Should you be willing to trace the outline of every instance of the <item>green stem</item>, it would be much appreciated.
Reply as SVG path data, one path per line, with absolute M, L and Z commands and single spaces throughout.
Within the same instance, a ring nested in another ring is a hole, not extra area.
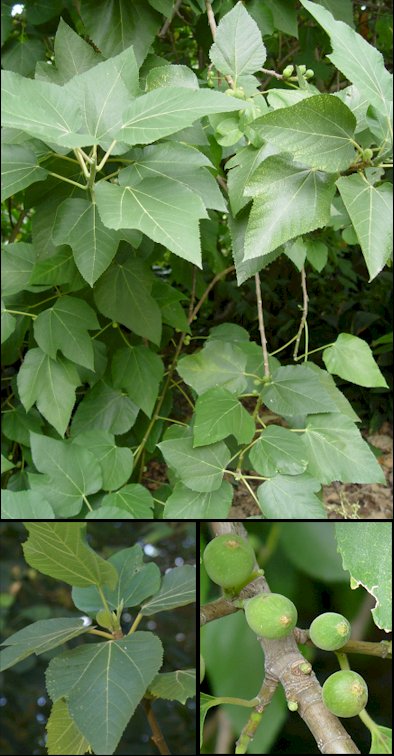
M 104 631 L 93 629 L 91 629 L 87 631 L 88 634 L 92 634 L 104 637 L 110 640 L 113 640 L 113 636 L 111 634 L 107 633 Z
M 79 188 L 79 189 L 86 190 L 88 186 L 80 184 L 64 176 L 58 174 L 48 170 L 48 174 L 61 180 L 71 184 Z
M 143 615 L 140 613 L 139 613 L 133 623 L 128 633 L 128 635 L 132 635 L 130 634 L 134 633 L 142 619 L 143 619 Z
M 340 652 L 336 652 L 336 656 L 341 670 L 351 670 L 348 658 L 346 653 Z
M 82 498 L 83 500 L 86 505 L 90 511 L 93 511 L 93 509 L 88 500 L 86 496 L 83 493 Z
M 307 357 L 312 354 L 322 350 L 334 345 L 335 342 L 331 342 L 313 350 L 307 351 L 302 355 L 300 355 L 294 359 L 296 360 L 294 361 L 298 361 Z
M 99 585 L 97 585 L 97 588 L 100 595 L 101 600 L 103 604 L 104 609 L 109 613 L 111 613 L 111 611 L 108 605 L 105 595 L 104 595 L 102 587 Z
M 294 337 L 281 347 L 274 351 L 269 353 L 271 357 L 282 351 L 294 342 L 297 338 L 298 334 L 297 333 Z
M 117 140 L 113 140 L 113 141 L 104 156 L 101 161 L 97 167 L 97 172 L 101 171 L 115 146 Z
M 13 310 L 6 308 L 4 308 L 4 312 L 6 312 L 12 314 L 25 316 L 30 317 L 35 320 L 38 316 L 37 315 L 22 311 Z

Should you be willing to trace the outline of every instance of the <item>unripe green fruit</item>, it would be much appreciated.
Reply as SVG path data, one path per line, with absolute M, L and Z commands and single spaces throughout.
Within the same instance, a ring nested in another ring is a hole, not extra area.
M 303 64 L 302 64 L 298 66 L 298 70 L 301 75 L 304 75 L 306 72 L 306 66 Z
M 245 602 L 245 611 L 246 619 L 250 627 L 257 635 L 271 639 L 276 639 L 284 637 L 290 634 L 296 625 L 297 619 L 297 610 L 293 602 L 283 595 L 270 593 L 272 594 L 261 594 Z
M 203 656 L 200 653 L 200 684 L 203 680 L 205 675 L 205 664 Z
M 286 66 L 282 73 L 282 74 L 284 78 L 288 78 L 293 75 L 294 69 L 294 65 L 289 65 L 287 66 Z
M 247 581 L 253 570 L 255 559 L 254 551 L 246 540 L 240 536 L 231 534 L 224 534 L 213 539 L 207 546 L 203 555 L 203 560 L 205 568 L 212 581 L 224 588 L 233 588 Z
M 305 79 L 309 80 L 310 79 L 314 77 L 314 71 L 311 69 L 307 69 L 305 73 Z
M 350 624 L 346 618 L 340 614 L 330 612 L 319 615 L 313 622 L 310 627 L 309 634 L 314 645 L 323 650 L 331 651 L 339 649 L 348 641 L 351 634 L 351 628 Z
M 335 715 L 341 717 L 350 717 L 358 715 L 366 706 L 368 698 L 368 688 L 363 678 L 356 672 L 349 670 L 341 670 L 331 675 L 324 684 L 322 690 L 323 700 L 327 708 Z
M 372 158 L 373 157 L 373 153 L 372 149 L 368 148 L 367 148 L 363 150 L 362 156 L 364 161 L 370 161 Z

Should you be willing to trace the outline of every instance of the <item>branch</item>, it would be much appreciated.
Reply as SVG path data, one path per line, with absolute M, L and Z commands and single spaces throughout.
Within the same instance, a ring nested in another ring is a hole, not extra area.
M 355 653 L 383 658 L 392 658 L 391 641 L 370 642 L 355 640 L 349 640 L 339 651 L 346 654 Z M 297 644 L 306 645 L 314 647 L 314 645 L 309 636 L 309 631 L 304 629 L 295 628 L 294 633 Z
M 16 222 L 15 226 L 14 226 L 10 235 L 9 242 L 10 243 L 14 242 L 19 232 L 24 220 L 28 215 L 29 211 L 27 210 L 22 210 Z
M 161 29 L 158 33 L 158 38 L 162 38 L 166 35 L 169 28 L 175 15 L 176 15 L 180 6 L 182 2 L 182 0 L 176 0 L 176 1 L 173 7 L 172 12 L 170 16 L 165 22 Z
M 204 605 L 200 609 L 200 624 L 201 626 L 209 622 L 227 615 L 234 613 L 238 611 L 238 607 L 234 606 L 231 601 L 222 597 L 222 598 Z
M 265 678 L 273 681 L 277 681 L 283 686 L 287 700 L 297 702 L 299 714 L 309 728 L 321 752 L 325 754 L 345 754 L 360 753 L 356 746 L 337 717 L 332 714 L 323 703 L 320 685 L 311 667 L 298 649 L 295 634 L 291 632 L 289 636 L 278 640 L 258 639 L 263 650 L 265 661 Z M 216 535 L 227 533 L 235 533 L 247 539 L 247 532 L 241 522 L 210 522 L 211 531 Z M 269 587 L 264 577 L 259 577 L 241 591 L 239 598 L 249 589 L 255 590 L 256 584 L 260 587 L 260 592 L 270 592 Z
M 301 281 L 303 296 L 303 305 L 301 321 L 297 335 L 293 354 L 293 358 L 296 359 L 297 358 L 300 341 L 303 329 L 306 325 L 306 323 L 308 312 L 308 303 L 309 299 L 306 286 L 306 282 L 305 267 L 303 266 L 301 270 Z M 308 354 L 308 346 L 306 343 L 305 353 Z
M 215 40 L 217 28 L 215 18 L 210 0 L 206 0 L 206 5 L 208 22 L 210 27 L 211 33 L 213 40 Z M 232 77 L 226 74 L 224 77 L 228 83 L 230 87 L 234 89 L 235 86 Z
M 156 746 L 160 754 L 168 755 L 170 752 L 167 745 L 162 732 L 158 723 L 155 715 L 152 709 L 151 702 L 144 698 L 142 702 L 149 724 L 151 728 L 152 732 L 151 740 Z
M 264 324 L 263 311 L 261 292 L 261 288 L 260 279 L 259 273 L 255 273 L 255 281 L 257 304 L 259 327 L 261 341 L 264 361 L 264 373 L 267 378 L 270 374 L 268 356 L 267 344 Z

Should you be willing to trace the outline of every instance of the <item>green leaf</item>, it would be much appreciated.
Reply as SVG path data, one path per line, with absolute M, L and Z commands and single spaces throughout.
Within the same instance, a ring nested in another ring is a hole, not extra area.
M 83 73 L 99 63 L 103 58 L 101 54 L 96 52 L 90 44 L 79 36 L 62 18 L 60 18 L 54 41 L 54 49 L 58 83 L 63 84 L 73 77 Z
M 375 723 L 372 731 L 371 754 L 390 754 L 392 750 L 392 729 L 379 725 Z
M 329 372 L 338 375 L 342 378 L 358 385 L 370 387 L 378 387 L 382 386 L 388 388 L 386 381 L 374 359 L 372 352 L 368 344 L 362 339 L 351 334 L 341 333 L 333 344 L 323 351 L 323 360 Z
M 2 177 L 1 200 L 2 202 L 12 195 L 24 189 L 31 184 L 45 179 L 47 175 L 47 171 L 39 166 L 36 155 L 30 147 L 23 145 L 12 145 L 4 144 L 2 148 Z
M 158 395 L 159 386 L 164 372 L 163 362 L 160 357 L 145 346 L 130 346 L 132 347 L 118 350 L 115 354 L 112 361 L 112 368 L 113 384 L 115 388 L 122 388 L 126 390 L 129 397 L 150 418 Z
M 138 484 L 129 484 L 118 491 L 108 494 L 104 497 L 102 502 L 103 506 L 112 506 L 118 508 L 121 512 L 126 513 L 133 519 L 153 519 L 153 507 L 154 503 L 151 493 L 145 488 Z
M 167 462 L 175 471 L 183 483 L 194 491 L 205 492 L 210 492 L 220 488 L 222 482 L 225 469 L 230 459 L 231 454 L 226 445 L 220 442 L 199 448 L 193 448 L 192 430 L 188 428 L 175 428 L 171 434 L 167 431 L 162 442 L 158 446 Z
M 264 429 L 258 440 L 253 446 L 249 453 L 250 459 L 255 470 L 262 475 L 270 477 L 280 473 L 286 475 L 298 475 L 305 471 L 307 464 L 303 443 L 296 433 L 280 426 L 271 425 Z
M 36 261 L 33 267 L 29 283 L 32 284 L 55 285 L 74 282 L 77 276 L 83 285 L 82 279 L 79 275 L 74 261 L 74 257 L 71 248 L 65 245 L 58 248 L 56 252 L 50 257 L 46 259 Z
M 140 230 L 155 241 L 162 244 L 179 256 L 201 267 L 201 256 L 198 223 L 199 218 L 208 218 L 202 199 L 184 185 L 167 178 L 143 179 L 137 186 L 122 187 L 102 181 L 96 185 L 97 206 L 103 223 L 109 228 L 118 229 L 123 228 Z
M 95 752 L 114 753 L 123 732 L 128 722 L 149 685 L 161 666 L 163 651 L 159 638 L 151 633 L 137 632 L 130 636 L 119 640 L 79 647 L 64 653 L 50 661 L 46 675 L 48 693 L 54 702 L 66 696 L 70 714 L 80 731 L 89 742 Z
M 82 117 L 77 101 L 61 87 L 48 82 L 29 79 L 12 72 L 2 72 L 2 101 L 3 125 L 22 130 L 26 133 L 47 143 L 53 143 L 65 147 L 74 147 L 88 145 L 92 143 L 90 135 L 77 133 L 82 124 Z
M 46 748 L 50 756 L 78 756 L 86 753 L 90 747 L 89 743 L 79 730 L 70 715 L 66 701 L 60 698 L 51 708 L 51 712 L 46 725 L 47 735 Z
M 14 331 L 17 325 L 17 321 L 15 317 L 8 312 L 3 300 L 1 300 L 1 343 L 7 340 Z
M 226 205 L 217 183 L 207 168 L 213 166 L 206 156 L 190 145 L 173 142 L 164 142 L 149 146 L 140 151 L 140 156 L 136 156 L 135 160 L 132 165 L 120 171 L 119 176 L 119 185 L 124 186 L 136 186 L 145 178 L 161 178 L 170 179 L 175 187 L 186 187 L 200 196 L 205 207 L 216 209 L 222 211 L 226 211 Z M 166 70 L 170 67 L 166 66 Z
M 161 332 L 161 320 L 160 309 L 150 294 L 152 283 L 152 275 L 146 264 L 141 260 L 137 258 L 114 264 L 103 274 L 95 288 L 94 295 L 97 306 L 100 312 L 114 321 L 121 323 L 138 335 L 148 339 L 156 344 L 160 344 Z
M 156 613 L 169 610 L 195 602 L 196 598 L 196 571 L 194 566 L 188 564 L 170 569 L 164 574 L 160 590 L 147 602 L 141 607 L 141 613 L 145 616 L 150 616 Z
M 392 77 L 385 68 L 382 54 L 345 23 L 335 20 L 329 11 L 317 4 L 308 0 L 301 0 L 302 4 L 317 21 L 330 37 L 333 48 L 333 53 L 327 56 L 331 61 L 350 81 L 356 85 L 360 92 L 367 96 L 370 103 L 389 117 L 388 107 L 392 97 Z
M 271 10 L 273 18 L 274 27 L 279 30 L 291 36 L 298 37 L 297 18 L 297 12 L 294 6 L 286 0 L 265 0 L 266 7 Z
M 199 89 L 199 82 L 197 77 L 191 69 L 184 65 L 176 65 L 166 64 L 157 67 L 151 68 L 148 72 L 146 79 L 146 90 L 151 91 L 155 89 L 168 86 L 175 87 L 185 87 L 195 89 Z
M 268 254 L 285 242 L 302 234 L 323 226 L 329 222 L 331 204 L 335 191 L 335 176 L 312 169 L 306 168 L 283 157 L 273 156 L 266 159 L 254 174 L 246 187 L 245 193 L 255 197 L 249 219 L 245 237 L 244 260 Z
M 104 226 L 98 213 L 96 204 L 83 199 L 69 198 L 60 205 L 57 210 L 52 231 L 53 242 L 58 245 L 67 244 L 72 247 L 75 263 L 83 278 L 92 286 L 108 267 L 115 255 L 119 242 L 119 235 L 110 231 Z
M 144 565 L 143 558 L 143 551 L 139 544 L 119 551 L 109 558 L 108 562 L 114 566 L 119 576 L 119 580 L 114 590 L 105 585 L 103 591 L 110 608 L 115 611 L 123 598 L 125 608 L 140 606 L 142 602 L 159 591 L 161 579 L 160 571 L 156 564 L 152 562 Z M 74 605 L 82 611 L 92 613 L 102 608 L 102 602 L 99 592 L 95 586 L 84 588 L 74 587 L 71 592 Z
M 356 588 L 360 585 L 368 591 L 376 600 L 376 604 L 371 611 L 375 623 L 380 629 L 390 632 L 392 628 L 391 564 L 392 552 L 391 533 L 386 523 L 368 522 L 361 529 L 353 527 L 358 523 L 347 523 L 335 525 L 338 550 L 342 557 L 343 568 L 349 571 L 352 587 Z
M 228 171 L 228 180 L 227 182 L 230 204 L 233 215 L 236 215 L 249 201 L 248 197 L 244 197 L 244 190 L 249 180 L 262 162 L 276 151 L 271 145 L 265 144 L 257 149 L 251 145 L 242 148 L 228 160 L 225 166 Z
M 31 349 L 25 354 L 23 362 L 18 372 L 17 381 L 18 390 L 21 401 L 27 412 L 36 403 L 38 409 L 45 419 L 58 431 L 59 435 L 63 436 L 68 425 L 75 402 L 75 388 L 79 385 L 80 380 L 74 364 L 65 359 L 59 357 L 57 361 L 53 360 L 40 349 Z
M 27 288 L 36 258 L 36 251 L 31 244 L 21 242 L 8 244 L 2 251 L 2 268 L 3 278 L 2 293 L 4 297 L 21 291 Z
M 252 417 L 237 399 L 228 391 L 222 387 L 210 389 L 198 398 L 195 408 L 195 420 L 193 433 L 194 447 L 201 446 L 219 441 L 233 434 L 240 444 L 247 444 L 252 440 L 255 430 L 255 423 Z
M 320 483 L 306 474 L 296 476 L 278 475 L 260 485 L 257 494 L 262 512 L 267 519 L 287 520 L 300 518 L 305 519 L 327 519 L 327 514 L 323 504 L 315 494 L 320 490 Z
M 316 415 L 308 419 L 306 431 L 302 437 L 306 450 L 306 454 L 308 461 L 308 472 L 324 484 L 328 484 L 335 480 L 358 483 L 385 483 L 385 477 L 374 455 L 362 437 L 358 429 L 348 417 L 336 413 Z
M 47 496 L 49 503 L 53 505 L 56 514 L 60 513 L 64 517 L 77 513 L 81 509 L 84 497 L 98 491 L 102 486 L 102 477 L 100 467 L 93 454 L 87 449 L 83 449 L 63 441 L 58 441 L 42 435 L 31 433 L 31 447 L 34 464 L 39 471 L 49 476 L 48 488 L 53 487 L 55 494 L 55 501 L 62 501 L 61 513 L 52 500 L 49 490 Z
M 132 45 L 139 65 L 142 63 L 162 23 L 161 17 L 143 0 L 135 0 L 130 4 L 128 0 L 112 0 L 109 6 L 106 2 L 99 3 L 95 0 L 84 0 L 80 13 L 86 29 L 90 37 L 105 56 L 109 58 Z
M 352 142 L 356 123 L 355 116 L 343 102 L 332 94 L 318 94 L 286 108 L 282 108 L 258 118 L 252 125 L 258 134 L 285 152 L 291 152 L 296 161 L 320 170 L 332 173 L 347 169 L 355 159 L 355 150 Z
M 334 403 L 337 411 L 346 416 L 351 420 L 359 423 L 360 419 L 345 396 L 337 387 L 333 378 L 326 370 L 322 369 L 315 363 L 307 362 L 306 365 L 309 369 L 315 372 L 323 386 L 324 392 L 328 394 Z
M 58 349 L 62 351 L 65 357 L 90 369 L 94 369 L 94 357 L 92 343 L 88 333 L 88 329 L 98 329 L 100 325 L 92 308 L 84 301 L 75 297 L 65 296 L 58 299 L 53 307 L 45 310 L 40 313 L 34 322 L 34 335 L 38 346 L 55 361 Z
M 235 86 L 240 76 L 254 73 L 262 68 L 267 56 L 266 48 L 262 41 L 260 30 L 241 2 L 239 2 L 220 20 L 215 37 L 215 41 L 210 50 L 209 56 L 214 66 L 223 74 L 233 77 Z
M 11 461 L 6 457 L 2 454 L 1 455 L 1 474 L 2 474 L 11 470 L 15 468 L 17 464 Z M 3 519 L 7 519 L 7 516 L 6 518 Z
M 126 109 L 124 113 L 123 127 L 116 137 L 130 145 L 139 144 L 148 144 L 178 131 L 183 128 L 191 125 L 196 120 L 209 114 L 228 112 L 243 109 L 242 101 L 211 90 L 197 90 L 180 87 L 164 87 L 143 95 L 134 100 Z
M 299 365 L 280 366 L 272 372 L 272 382 L 265 385 L 261 393 L 265 405 L 272 411 L 285 416 L 289 416 L 327 412 L 336 412 L 337 408 L 328 393 L 324 389 L 318 377 L 307 366 Z
M 163 322 L 168 324 L 182 332 L 191 333 L 190 327 L 186 313 L 184 309 L 180 303 L 187 298 L 183 293 L 163 281 L 158 279 L 154 281 L 152 289 L 152 294 L 160 308 L 162 316 Z
M 193 491 L 182 483 L 176 483 L 171 494 L 166 501 L 163 515 L 165 519 L 192 519 L 201 520 L 214 518 L 227 519 L 230 510 L 233 494 L 233 489 L 230 483 L 223 481 L 219 489 L 205 493 Z
M 133 47 L 129 47 L 118 55 L 100 63 L 87 71 L 71 79 L 64 88 L 65 92 L 70 94 L 79 103 L 82 114 L 84 127 L 91 136 L 91 143 L 100 144 L 103 149 L 108 149 L 114 137 L 122 126 L 122 118 L 126 103 L 139 93 L 138 69 Z
M 100 380 L 87 392 L 78 407 L 72 421 L 71 432 L 72 436 L 76 436 L 86 431 L 97 429 L 103 430 L 116 435 L 127 432 L 134 424 L 138 413 L 138 407 L 121 391 Z
M 199 394 L 217 386 L 222 386 L 232 393 L 241 393 L 245 390 L 246 384 L 245 372 L 246 368 L 246 357 L 237 345 L 221 341 L 213 343 L 209 341 L 201 351 L 181 358 L 178 363 L 177 371 L 183 380 Z
M 92 585 L 101 586 L 107 584 L 112 588 L 116 586 L 118 579 L 118 573 L 114 567 L 96 554 L 86 543 L 83 537 L 85 533 L 86 526 L 82 523 L 64 523 L 54 524 L 48 523 L 32 524 L 25 522 L 25 526 L 29 533 L 29 538 L 23 545 L 24 557 L 29 564 L 40 572 L 73 585 L 82 587 Z M 44 450 L 42 439 L 37 438 L 38 450 L 41 454 Z M 51 459 L 49 464 L 56 467 L 57 463 Z
M 208 711 L 212 706 L 216 706 L 221 703 L 221 699 L 214 697 L 208 695 L 204 693 L 200 693 L 200 747 L 203 743 L 203 729 L 206 715 Z
M 393 192 L 392 185 L 388 182 L 375 186 L 369 183 L 366 177 L 360 174 L 349 176 L 341 177 L 336 183 L 357 235 L 370 277 L 370 281 L 377 276 L 391 256 L 393 247 L 393 237 L 391 213 Z
M 232 249 L 234 262 L 236 270 L 237 281 L 238 287 L 256 273 L 266 267 L 282 253 L 283 248 L 279 247 L 264 256 L 260 256 L 249 259 L 244 259 L 245 251 L 245 239 L 249 216 L 249 208 L 245 208 L 245 210 L 239 214 L 237 218 L 229 217 L 229 227 L 232 239 Z
M 31 76 L 34 72 L 37 60 L 45 58 L 45 47 L 41 39 L 33 38 L 26 38 L 20 37 L 19 39 L 15 38 L 8 44 L 2 55 L 2 65 L 4 69 L 13 71 L 24 76 Z
M 328 258 L 328 249 L 327 245 L 319 241 L 312 239 L 305 239 L 304 242 L 306 249 L 307 259 L 312 266 L 320 273 L 326 265 Z
M 103 430 L 95 429 L 77 435 L 73 442 L 74 445 L 81 446 L 89 450 L 93 454 L 100 466 L 102 477 L 102 488 L 106 491 L 110 491 L 118 488 L 126 483 L 131 475 L 133 467 L 133 452 L 128 448 L 121 448 L 116 445 L 114 437 L 111 433 Z
M 156 676 L 148 688 L 148 692 L 155 697 L 170 700 L 176 700 L 184 704 L 188 698 L 193 698 L 196 694 L 196 674 L 194 669 L 188 670 L 178 670 L 168 673 L 161 673 Z
M 4 490 L 2 494 L 1 517 L 6 520 L 18 520 L 27 519 L 31 520 L 44 519 L 54 519 L 55 515 L 51 506 L 38 492 L 31 490 L 14 491 Z M 11 464 L 9 469 L 15 466 Z
M 69 640 L 86 632 L 88 628 L 85 624 L 83 619 L 79 618 L 75 618 L 69 619 L 61 618 L 59 619 L 51 619 L 38 621 L 24 628 L 6 639 L 1 645 L 5 645 L 8 647 L 0 652 L 0 657 L 1 661 L 0 666 L 1 671 L 5 670 L 34 653 L 38 655 L 56 647 Z

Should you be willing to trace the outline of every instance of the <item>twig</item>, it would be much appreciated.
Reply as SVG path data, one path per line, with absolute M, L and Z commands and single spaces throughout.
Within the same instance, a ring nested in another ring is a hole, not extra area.
M 19 232 L 24 220 L 28 214 L 28 210 L 22 210 L 13 228 L 9 238 L 9 243 L 10 243 L 14 242 Z
M 231 601 L 222 597 L 219 599 L 211 602 L 205 605 L 200 608 L 200 626 L 219 618 L 237 612 L 239 608 L 233 605 Z
M 169 18 L 167 19 L 158 33 L 158 38 L 162 38 L 166 35 L 169 28 L 175 15 L 176 15 L 180 6 L 182 2 L 182 0 L 176 0 L 176 1 L 173 7 L 172 12 Z
M 194 306 L 195 301 L 196 283 L 196 269 L 195 265 L 193 265 L 192 272 L 192 284 L 190 300 L 189 307 L 188 315 L 190 319 Z
M 308 301 L 309 299 L 306 286 L 306 282 L 305 267 L 303 266 L 301 270 L 301 283 L 303 295 L 303 305 L 301 321 L 297 335 L 293 354 L 293 358 L 296 359 L 297 358 L 300 341 L 302 333 L 306 324 L 307 317 L 308 313 Z M 305 352 L 308 351 L 306 346 Z
M 207 17 L 211 32 L 213 40 L 215 40 L 217 28 L 215 17 L 212 9 L 212 5 L 210 0 L 206 0 Z M 234 82 L 231 76 L 227 75 L 224 75 L 225 80 L 226 80 L 231 88 L 235 88 Z
M 268 356 L 267 344 L 264 325 L 263 312 L 261 292 L 261 288 L 260 279 L 259 273 L 255 273 L 255 281 L 257 304 L 258 315 L 260 335 L 262 347 L 264 362 L 264 373 L 267 378 L 270 374 Z
M 156 746 L 160 754 L 167 755 L 171 753 L 167 745 L 162 732 L 158 723 L 155 715 L 152 709 L 151 702 L 145 698 L 142 701 L 143 705 L 149 724 L 151 728 L 152 732 L 151 740 Z

